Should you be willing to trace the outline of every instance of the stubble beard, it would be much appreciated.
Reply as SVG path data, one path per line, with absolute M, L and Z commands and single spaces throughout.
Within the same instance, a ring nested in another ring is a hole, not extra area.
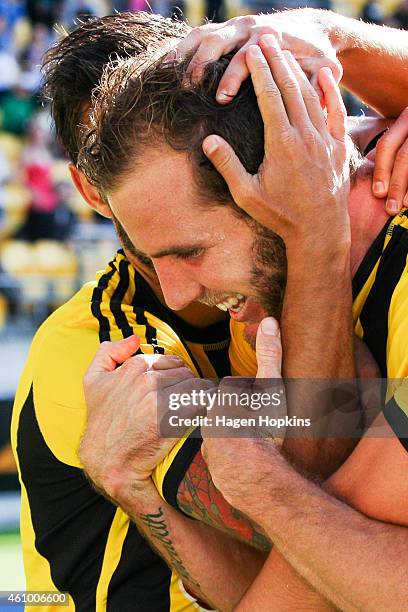
M 287 263 L 285 246 L 283 241 L 277 234 L 270 230 L 259 224 L 255 224 L 255 238 L 253 246 L 254 262 L 252 270 L 250 283 L 252 287 L 256 288 L 255 299 L 266 312 L 267 316 L 273 317 L 279 322 L 281 317 L 287 274 Z M 244 331 L 244 336 L 247 342 L 255 349 L 256 339 L 256 331 L 257 327 L 261 321 L 259 320 L 250 326 L 246 325 Z

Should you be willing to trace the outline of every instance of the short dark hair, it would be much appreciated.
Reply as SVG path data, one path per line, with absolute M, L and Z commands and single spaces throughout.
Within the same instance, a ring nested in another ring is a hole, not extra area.
M 153 50 L 170 38 L 183 38 L 191 29 L 183 22 L 144 12 L 124 12 L 87 20 L 65 36 L 46 52 L 43 62 L 43 90 L 45 98 L 50 101 L 50 108 L 58 138 L 68 153 L 73 163 L 76 165 L 84 121 L 84 113 L 90 103 L 92 91 L 98 84 L 106 64 L 113 58 L 127 58 Z
M 134 60 L 124 60 L 113 63 L 105 69 L 99 88 L 95 90 L 94 107 L 91 116 L 92 127 L 85 136 L 78 163 L 90 182 L 98 188 L 102 196 L 116 187 L 128 172 L 136 168 L 144 150 L 159 143 L 168 143 L 174 150 L 186 152 L 190 157 L 197 186 L 205 198 L 217 204 L 234 205 L 226 183 L 202 151 L 202 141 L 208 134 L 218 134 L 231 144 L 245 167 L 250 173 L 256 173 L 264 156 L 264 127 L 251 80 L 247 79 L 234 99 L 227 105 L 218 104 L 215 97 L 219 81 L 233 55 L 229 55 L 207 65 L 201 82 L 193 86 L 186 86 L 186 73 L 191 57 L 180 60 L 163 58 L 155 59 L 143 54 Z

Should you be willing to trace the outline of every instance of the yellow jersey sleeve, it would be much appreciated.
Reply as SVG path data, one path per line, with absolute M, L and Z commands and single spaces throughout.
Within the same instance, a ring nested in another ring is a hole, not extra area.
M 171 597 L 172 585 L 177 585 L 164 561 L 149 547 L 127 515 L 95 491 L 84 475 L 78 455 L 79 444 L 86 427 L 86 407 L 82 384 L 83 377 L 100 344 L 102 327 L 109 328 L 110 340 L 122 339 L 129 331 L 142 337 L 141 351 L 151 353 L 178 354 L 194 372 L 194 364 L 173 330 L 165 323 L 147 313 L 122 305 L 120 311 L 126 320 L 126 326 L 118 327 L 119 312 L 112 314 L 112 303 L 108 306 L 102 299 L 97 316 L 93 313 L 95 284 L 89 284 L 50 317 L 41 327 L 34 338 L 30 353 L 15 399 L 12 427 L 12 445 L 17 462 L 22 490 L 21 529 L 24 562 L 28 589 L 69 591 L 70 595 L 69 610 L 105 612 L 108 605 L 113 609 L 124 609 L 134 596 L 145 609 L 161 611 L 166 604 L 171 612 L 196 609 L 196 605 L 187 599 Z M 166 470 L 166 466 L 158 466 L 159 481 Z
M 408 452 L 408 274 L 406 269 L 393 293 L 389 309 L 388 316 L 387 358 L 388 380 L 388 387 L 387 400 L 384 410 L 384 415 L 392 429 Z
M 230 324 L 231 342 L 229 350 L 229 354 L 232 376 L 252 377 L 256 377 L 257 369 L 256 354 L 254 350 L 245 339 L 244 334 L 245 325 L 232 319 L 231 318 Z

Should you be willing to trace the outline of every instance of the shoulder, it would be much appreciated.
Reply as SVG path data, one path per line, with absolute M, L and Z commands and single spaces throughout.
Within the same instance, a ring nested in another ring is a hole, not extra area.
M 364 514 L 375 519 L 408 526 L 408 453 L 385 418 L 382 412 L 374 422 L 365 436 L 358 444 L 348 459 L 326 483 L 325 488 L 337 497 L 339 497 Z

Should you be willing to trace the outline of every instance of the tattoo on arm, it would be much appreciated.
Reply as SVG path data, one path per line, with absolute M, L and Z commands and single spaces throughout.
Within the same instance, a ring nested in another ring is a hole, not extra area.
M 193 579 L 185 567 L 181 559 L 176 550 L 170 537 L 170 533 L 164 517 L 163 509 L 160 506 L 157 513 L 145 514 L 140 515 L 141 522 L 143 522 L 152 538 L 161 544 L 166 551 L 169 557 L 169 562 L 172 568 L 176 571 L 180 578 L 186 580 L 192 587 L 197 589 L 200 593 L 201 588 L 199 584 Z
M 238 510 L 229 505 L 213 483 L 207 466 L 199 450 L 194 458 L 179 487 L 177 495 L 177 502 L 180 510 L 191 517 L 197 519 L 230 535 L 262 551 L 271 551 L 271 542 L 264 534 L 260 532 L 259 528 L 250 522 L 248 518 Z

